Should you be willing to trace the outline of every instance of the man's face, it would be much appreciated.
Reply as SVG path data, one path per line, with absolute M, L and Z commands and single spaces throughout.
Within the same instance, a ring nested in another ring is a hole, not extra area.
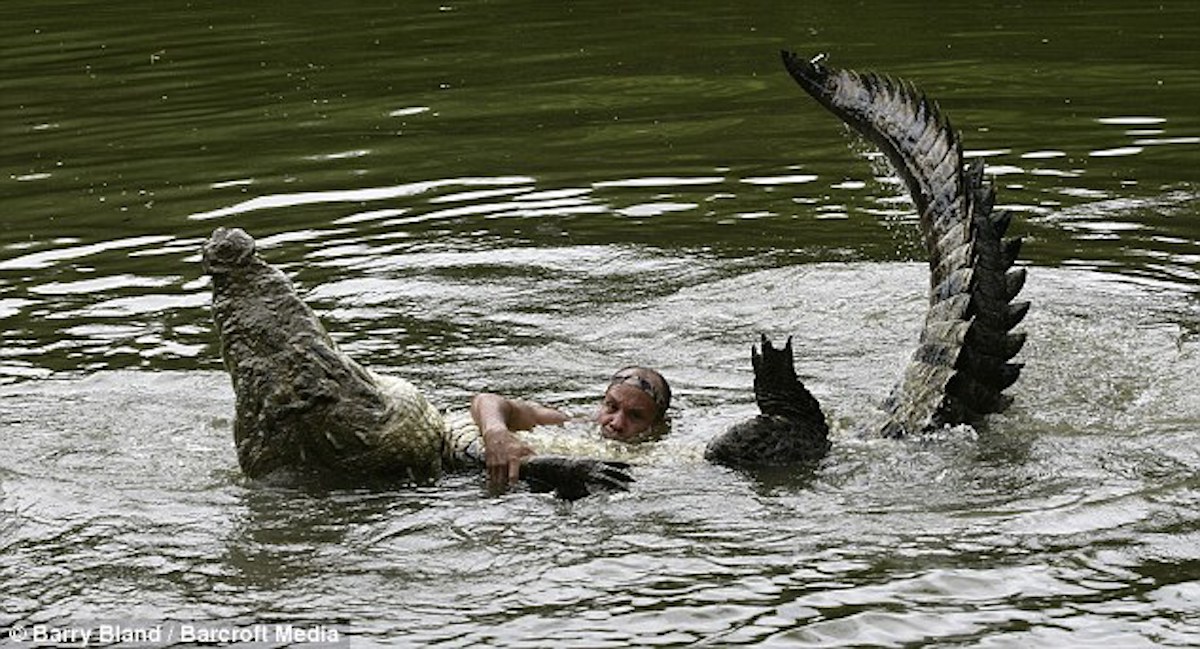
M 635 439 L 650 429 L 656 420 L 657 408 L 652 398 L 644 391 L 630 384 L 615 384 L 608 389 L 602 402 L 598 419 L 603 437 L 627 442 Z

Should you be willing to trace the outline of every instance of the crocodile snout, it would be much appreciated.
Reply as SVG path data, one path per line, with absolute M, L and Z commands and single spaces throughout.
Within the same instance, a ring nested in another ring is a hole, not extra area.
M 240 228 L 230 228 L 218 227 L 212 234 L 202 248 L 202 255 L 204 271 L 208 274 L 215 275 L 226 273 L 237 267 L 244 265 L 255 256 L 255 244 L 253 238 Z

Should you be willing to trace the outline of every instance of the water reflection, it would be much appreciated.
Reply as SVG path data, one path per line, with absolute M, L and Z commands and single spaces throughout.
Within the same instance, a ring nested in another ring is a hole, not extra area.
M 120 611 L 149 618 L 346 620 L 365 642 L 575 645 L 677 643 L 1195 645 L 1197 457 L 1198 208 L 1197 6 L 1106 1 L 1066 10 L 1049 4 L 986 7 L 871 2 L 807 8 L 777 3 L 675 7 L 486 2 L 404 7 L 318 3 L 124 6 L 101 12 L 53 1 L 7 5 L 5 140 L 5 210 L 0 216 L 0 419 L 7 450 L 0 471 L 0 624 L 82 621 Z M 675 433 L 639 471 L 635 493 L 566 504 L 526 493 L 486 499 L 477 476 L 454 476 L 426 490 L 301 492 L 241 481 L 230 441 L 231 392 L 216 349 L 197 249 L 219 225 L 247 227 L 323 316 L 342 346 L 374 367 L 410 376 L 447 408 L 486 388 L 583 407 L 617 359 L 659 365 L 678 385 Z M 879 69 L 916 80 L 953 118 L 972 154 L 985 157 L 1002 208 L 1016 212 L 1035 305 L 1017 404 L 989 427 L 901 445 L 857 439 L 911 348 L 926 281 L 912 209 L 878 159 L 800 95 L 777 67 L 780 46 L 829 52 L 835 66 Z M 752 413 L 747 345 L 761 333 L 797 335 L 800 373 L 828 409 L 837 438 L 832 456 L 809 477 L 758 480 L 687 458 L 720 428 Z
M 503 178 L 468 178 L 421 182 L 389 187 L 370 188 L 262 196 L 242 202 L 232 206 L 206 212 L 194 213 L 188 217 L 193 220 L 209 220 L 261 210 L 330 203 L 350 203 L 385 200 L 416 195 L 442 188 L 459 185 L 501 185 L 533 182 L 533 179 L 524 177 L 507 177 Z
M 302 207 L 335 210 L 325 223 L 256 229 L 262 250 L 305 248 L 303 258 L 316 263 L 300 267 L 301 259 L 276 258 L 283 266 L 319 281 L 330 279 L 329 269 L 393 272 L 395 260 L 429 245 L 475 249 L 503 243 L 510 236 L 539 247 L 568 241 L 584 246 L 614 236 L 656 244 L 671 236 L 682 246 L 730 251 L 788 250 L 804 259 L 920 255 L 910 205 L 899 193 L 877 193 L 892 182 L 859 161 L 858 178 L 837 179 L 789 168 L 771 176 L 726 169 L 723 175 L 651 176 L 593 181 L 583 186 L 552 187 L 530 176 L 467 177 L 370 187 L 262 194 L 220 208 L 191 213 L 190 220 L 225 222 L 247 219 L 267 225 Z M 185 338 L 169 344 L 153 331 L 164 326 L 157 320 L 206 320 L 204 282 L 196 282 L 199 237 L 150 234 L 92 242 L 70 237 L 8 245 L 19 253 L 0 261 L 0 270 L 31 279 L 17 284 L 0 281 L 0 309 L 21 347 L 10 348 L 11 375 L 25 375 L 47 351 L 90 354 L 94 346 L 81 340 L 77 347 L 61 336 L 99 330 L 116 331 L 109 319 L 146 319 L 144 335 L 126 337 L 105 363 L 195 359 L 210 343 L 189 338 L 194 326 L 170 327 Z M 1195 210 L 1198 194 L 1186 188 L 1148 196 L 1121 195 L 1113 188 L 1100 189 L 1084 183 L 1039 189 L 1037 178 L 1088 179 L 1084 169 L 1042 167 L 1067 155 L 1061 151 L 1030 151 L 1018 156 L 1039 166 L 1005 164 L 1009 149 L 982 149 L 972 152 L 992 159 L 987 170 L 1000 186 L 1001 208 L 1030 215 L 1019 223 L 1040 242 L 1027 248 L 1045 252 L 1051 231 L 1073 242 L 1059 252 L 1066 263 L 1188 283 L 1195 280 L 1195 238 L 1185 235 L 1191 221 L 1169 217 Z M 1103 157 L 1119 149 L 1091 150 L 1091 157 Z M 1103 123 L 1124 123 L 1133 118 L 1108 118 Z M 712 235 L 693 226 L 707 222 Z M 33 280 L 32 272 L 51 273 Z M 875 241 L 862 238 L 874 230 Z

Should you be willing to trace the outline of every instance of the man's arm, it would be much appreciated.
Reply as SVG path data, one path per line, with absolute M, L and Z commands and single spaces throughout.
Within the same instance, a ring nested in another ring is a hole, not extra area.
M 521 461 L 534 453 L 531 447 L 516 438 L 512 431 L 530 429 L 537 425 L 562 424 L 569 418 L 559 411 L 539 404 L 511 399 L 491 393 L 480 393 L 472 399 L 470 413 L 483 438 L 485 450 L 485 460 L 489 483 L 495 487 L 515 483 L 519 477 Z

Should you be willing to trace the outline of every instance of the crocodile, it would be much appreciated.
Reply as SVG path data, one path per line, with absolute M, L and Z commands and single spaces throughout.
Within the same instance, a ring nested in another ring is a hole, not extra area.
M 479 470 L 484 466 L 480 435 L 471 422 L 441 414 L 413 384 L 403 379 L 375 373 L 341 352 L 311 308 L 301 299 L 285 274 L 259 257 L 253 238 L 242 229 L 218 227 L 201 248 L 204 271 L 211 276 L 213 316 L 221 344 L 223 362 L 231 378 L 235 396 L 234 440 L 240 469 L 250 478 L 297 474 L 325 476 L 339 482 L 378 480 L 417 484 L 432 482 L 448 471 Z M 553 491 L 563 499 L 575 499 L 600 490 L 624 490 L 632 479 L 625 463 L 597 459 L 538 454 L 524 460 L 520 474 L 536 491 Z
M 881 150 L 905 186 L 917 211 L 930 273 L 929 302 L 918 344 L 899 381 L 884 402 L 877 434 L 893 439 L 959 424 L 977 425 L 990 414 L 1003 412 L 1013 400 L 1005 391 L 1016 382 L 1024 365 L 1011 361 L 1025 344 L 1025 333 L 1013 331 L 1029 310 L 1030 302 L 1015 300 L 1026 282 L 1025 268 L 1014 267 L 1023 239 L 1005 236 L 1013 215 L 994 208 L 995 188 L 984 177 L 983 160 L 965 161 L 960 137 L 938 105 L 909 82 L 870 72 L 863 73 L 826 66 L 823 55 L 809 60 L 783 50 L 783 66 L 806 93 Z M 790 338 L 782 350 L 774 349 L 764 335 L 761 352 L 751 349 L 755 372 L 754 388 L 761 415 L 726 430 L 710 441 L 704 455 L 711 461 L 736 467 L 818 461 L 829 450 L 828 427 L 820 405 L 794 373 Z
M 1013 267 L 1023 240 L 1005 237 L 1012 214 L 993 209 L 994 189 L 985 179 L 982 159 L 965 164 L 960 137 L 938 106 L 908 82 L 825 66 L 822 57 L 807 60 L 783 51 L 783 63 L 795 81 L 815 100 L 880 148 L 903 181 L 917 210 L 930 270 L 929 303 L 917 349 L 884 406 L 878 435 L 895 438 L 962 423 L 974 424 L 1006 409 L 1013 399 L 1004 393 L 1018 378 L 1023 365 L 1011 361 L 1025 343 L 1025 334 L 1013 331 L 1029 310 L 1029 302 L 1015 301 L 1025 282 L 1025 269 Z M 258 257 L 252 238 L 242 230 L 218 228 L 202 248 L 205 271 L 212 276 L 214 317 L 236 396 L 234 434 L 240 467 L 252 478 L 283 471 L 314 470 L 342 478 L 370 477 L 427 483 L 449 470 L 482 468 L 478 430 L 449 422 L 410 382 L 370 372 L 341 352 L 283 273 Z M 830 450 L 829 429 L 820 405 L 796 374 L 792 339 L 778 349 L 765 337 L 751 351 L 755 395 L 760 414 L 710 439 L 704 454 L 708 461 L 736 467 L 818 461 Z M 561 496 L 575 499 L 598 489 L 623 490 L 631 480 L 627 464 L 595 459 L 534 454 L 523 463 L 521 476 L 539 489 L 553 489 Z

